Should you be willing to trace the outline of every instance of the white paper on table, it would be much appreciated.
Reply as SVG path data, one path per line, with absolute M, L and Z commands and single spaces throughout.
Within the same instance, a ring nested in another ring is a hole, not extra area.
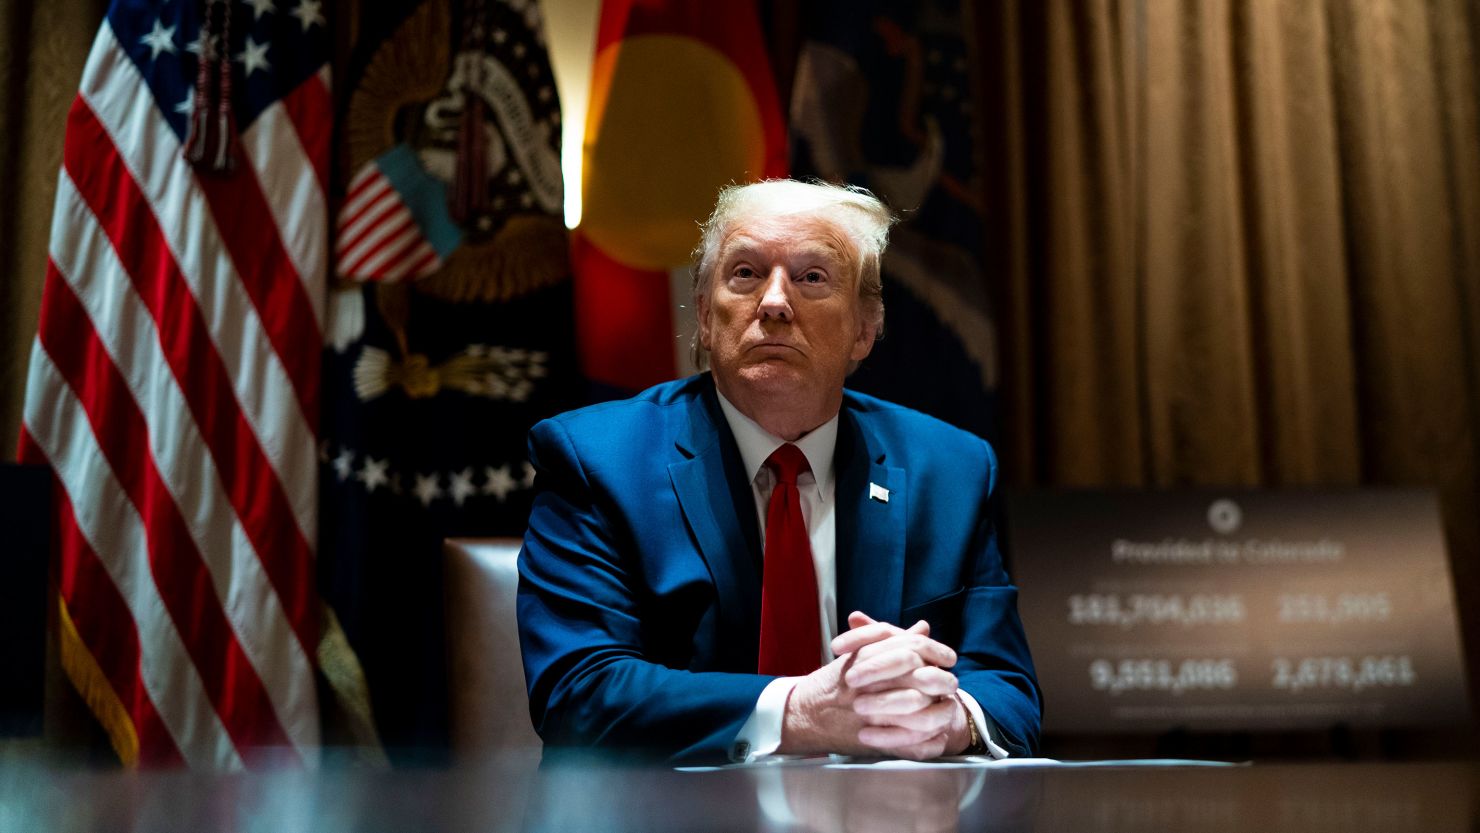
M 942 758 L 923 762 L 898 759 L 874 759 L 832 755 L 810 757 L 772 756 L 755 762 L 708 766 L 675 767 L 678 772 L 707 772 L 740 769 L 754 769 L 796 766 L 808 766 L 838 769 L 910 770 L 919 769 L 964 768 L 998 769 L 1021 768 L 1108 768 L 1131 767 L 1224 767 L 1249 766 L 1251 762 L 1234 762 L 1170 758 L 1064 761 L 1048 758 L 1011 758 L 995 759 L 985 756 L 966 756 Z

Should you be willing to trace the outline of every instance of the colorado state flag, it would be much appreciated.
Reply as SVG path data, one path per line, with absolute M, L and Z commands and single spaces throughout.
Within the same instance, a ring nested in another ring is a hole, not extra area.
M 583 218 L 571 242 L 582 365 L 589 379 L 620 392 L 637 390 L 692 370 L 687 360 L 692 328 L 689 256 L 698 239 L 698 223 L 707 217 L 722 185 L 786 175 L 786 133 L 754 4 L 689 0 L 605 0 L 598 29 L 584 152 Z

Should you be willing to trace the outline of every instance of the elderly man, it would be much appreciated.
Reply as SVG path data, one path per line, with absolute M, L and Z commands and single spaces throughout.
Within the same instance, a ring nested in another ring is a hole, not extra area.
M 926 759 L 957 754 L 1028 755 L 1036 748 L 1041 708 L 1039 691 L 987 505 L 996 476 L 995 457 L 986 442 L 921 414 L 843 389 L 846 375 L 869 354 L 882 325 L 880 262 L 893 217 L 864 190 L 787 180 L 726 188 L 704 229 L 693 274 L 699 341 L 713 372 L 655 387 L 631 399 L 578 410 L 537 424 L 529 439 L 539 487 L 520 559 L 519 626 L 534 725 L 547 744 L 651 751 L 673 760 L 750 760 L 764 755 L 837 753 Z

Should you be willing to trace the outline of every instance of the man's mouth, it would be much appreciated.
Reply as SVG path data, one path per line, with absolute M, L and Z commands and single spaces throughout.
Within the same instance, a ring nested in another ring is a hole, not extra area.
M 767 341 L 752 345 L 749 349 L 750 352 L 760 352 L 764 354 L 780 354 L 790 352 L 801 352 L 799 348 L 791 344 L 777 341 Z

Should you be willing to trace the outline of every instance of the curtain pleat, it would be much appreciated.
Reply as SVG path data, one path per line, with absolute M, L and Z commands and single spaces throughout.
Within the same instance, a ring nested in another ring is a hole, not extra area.
M 994 148 L 1013 152 L 988 161 L 989 218 L 1022 217 L 988 237 L 1020 253 L 997 256 L 988 279 L 998 282 L 1004 332 L 1007 472 L 1018 486 L 1428 486 L 1439 491 L 1459 599 L 1480 596 L 1480 151 L 1480 9 L 1464 0 L 1291 3 L 1274 0 L 1047 0 L 1003 4 L 982 24 L 985 42 L 1002 46 L 986 101 L 1001 116 Z M 1460 604 L 1474 690 L 1480 690 L 1480 611 Z
M 107 7 L 105 0 L 0 0 L 0 168 L 0 185 L 5 195 L 0 201 L 0 459 L 15 460 L 30 344 L 36 331 L 47 253 L 47 244 L 67 113 L 77 89 L 85 59 Z

